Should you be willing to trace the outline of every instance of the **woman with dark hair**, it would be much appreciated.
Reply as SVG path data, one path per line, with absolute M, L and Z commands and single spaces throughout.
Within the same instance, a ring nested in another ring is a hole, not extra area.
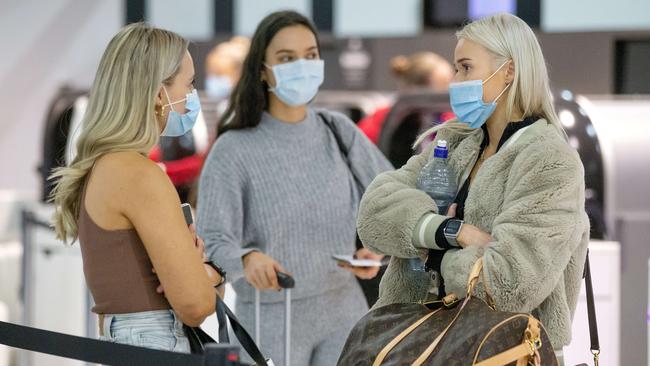
M 361 194 L 377 174 L 392 168 L 378 149 L 344 115 L 309 108 L 308 103 L 313 99 L 324 79 L 324 63 L 320 58 L 320 47 L 314 27 L 304 16 L 294 12 L 277 12 L 263 19 L 254 34 L 241 78 L 231 98 L 230 106 L 220 123 L 218 138 L 207 159 L 199 186 L 198 231 L 205 241 L 208 256 L 216 259 L 225 268 L 237 294 L 236 309 L 247 329 L 254 326 L 254 288 L 261 290 L 279 289 L 276 272 L 290 272 L 296 280 L 293 296 L 292 340 L 291 360 L 298 365 L 335 365 L 349 330 L 368 308 L 360 287 L 354 277 L 369 278 L 376 276 L 379 267 L 338 269 L 331 255 L 355 253 L 355 221 Z M 276 292 L 264 292 L 262 298 L 261 348 L 278 366 L 283 364 L 283 343 L 276 340 L 283 327 L 283 296 Z M 362 248 L 354 254 L 360 258 L 382 258 Z

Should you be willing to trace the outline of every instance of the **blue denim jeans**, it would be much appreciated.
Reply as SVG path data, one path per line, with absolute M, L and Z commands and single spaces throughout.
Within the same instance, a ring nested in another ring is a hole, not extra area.
M 161 310 L 157 311 L 152 311 L 133 313 L 105 315 L 100 340 L 160 350 L 172 351 L 183 353 L 190 353 L 190 348 L 189 341 L 183 329 L 183 324 L 172 310 Z

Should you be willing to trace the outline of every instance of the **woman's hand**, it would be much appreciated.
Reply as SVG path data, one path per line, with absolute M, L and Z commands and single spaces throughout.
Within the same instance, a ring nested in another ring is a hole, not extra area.
M 464 248 L 472 245 L 477 246 L 484 246 L 493 241 L 494 240 L 489 233 L 487 233 L 472 225 L 464 222 L 456 239 L 459 245 Z M 457 204 L 453 203 L 449 208 L 446 217 L 456 218 L 456 214 Z
M 338 266 L 352 273 L 357 277 L 361 279 L 371 279 L 376 277 L 379 272 L 380 268 L 379 266 L 373 267 L 354 267 L 339 261 Z M 354 258 L 359 259 L 382 260 L 384 257 L 384 255 L 376 254 L 365 248 L 361 248 L 355 253 Z
M 491 235 L 472 225 L 464 223 L 457 237 L 457 241 L 461 247 L 465 248 L 469 246 L 485 246 L 494 240 Z
M 269 256 L 257 251 L 253 251 L 242 258 L 244 269 L 245 278 L 252 286 L 259 290 L 266 290 L 270 289 L 281 290 L 280 286 L 277 279 L 277 273 L 281 272 L 289 274 L 276 260 Z

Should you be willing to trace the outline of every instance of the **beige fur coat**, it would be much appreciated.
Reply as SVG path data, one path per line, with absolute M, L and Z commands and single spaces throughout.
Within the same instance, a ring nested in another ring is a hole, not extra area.
M 584 171 L 580 158 L 553 126 L 542 119 L 510 138 L 496 154 L 486 160 L 472 182 L 465 206 L 465 221 L 491 234 L 495 240 L 484 247 L 472 246 L 445 254 L 441 269 L 447 292 L 464 296 L 468 274 L 473 264 L 480 256 L 484 259 L 485 279 L 499 310 L 517 312 L 536 312 L 545 327 L 556 350 L 571 341 L 571 324 L 580 288 L 589 235 L 589 223 L 584 206 Z M 380 298 L 376 306 L 402 302 L 419 302 L 425 300 L 431 284 L 430 275 L 409 270 L 406 259 L 421 256 L 426 248 L 416 248 L 412 239 L 416 224 L 425 213 L 437 211 L 434 201 L 426 194 L 415 188 L 417 176 L 431 155 L 432 146 L 424 152 L 412 158 L 401 169 L 379 175 L 368 188 L 361 203 L 358 219 L 358 232 L 364 245 L 377 252 L 393 256 L 380 285 Z M 449 162 L 460 181 L 477 158 L 483 136 L 482 128 L 464 136 L 442 129 L 436 138 L 448 140 Z M 479 296 L 485 296 L 480 289 Z

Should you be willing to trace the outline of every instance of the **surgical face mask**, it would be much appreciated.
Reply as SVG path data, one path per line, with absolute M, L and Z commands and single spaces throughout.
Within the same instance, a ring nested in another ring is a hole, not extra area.
M 161 135 L 162 136 L 167 136 L 171 137 L 184 135 L 192 129 L 196 122 L 199 113 L 201 109 L 200 100 L 195 88 L 191 93 L 187 94 L 185 98 L 178 101 L 172 102 L 171 101 L 165 87 L 163 85 L 163 89 L 169 103 L 162 108 L 169 106 L 171 110 L 168 115 L 166 126 Z M 181 114 L 175 111 L 173 105 L 184 102 L 185 100 L 185 107 L 188 111 L 187 113 Z
M 205 85 L 205 92 L 208 97 L 213 99 L 220 100 L 225 99 L 230 96 L 233 87 L 232 82 L 229 77 L 225 76 L 211 75 L 206 78 Z
M 315 97 L 320 87 L 324 80 L 324 60 L 307 60 L 301 59 L 290 63 L 271 66 L 265 64 L 265 66 L 273 71 L 276 83 L 275 87 L 269 88 L 281 101 L 290 106 L 296 106 L 305 105 Z
M 449 92 L 451 108 L 458 119 L 472 128 L 478 128 L 482 126 L 496 109 L 498 99 L 500 98 L 510 85 L 505 87 L 492 103 L 483 103 L 483 85 L 488 81 L 502 68 L 510 61 L 506 61 L 491 75 L 485 81 L 477 80 L 473 80 L 449 84 Z

